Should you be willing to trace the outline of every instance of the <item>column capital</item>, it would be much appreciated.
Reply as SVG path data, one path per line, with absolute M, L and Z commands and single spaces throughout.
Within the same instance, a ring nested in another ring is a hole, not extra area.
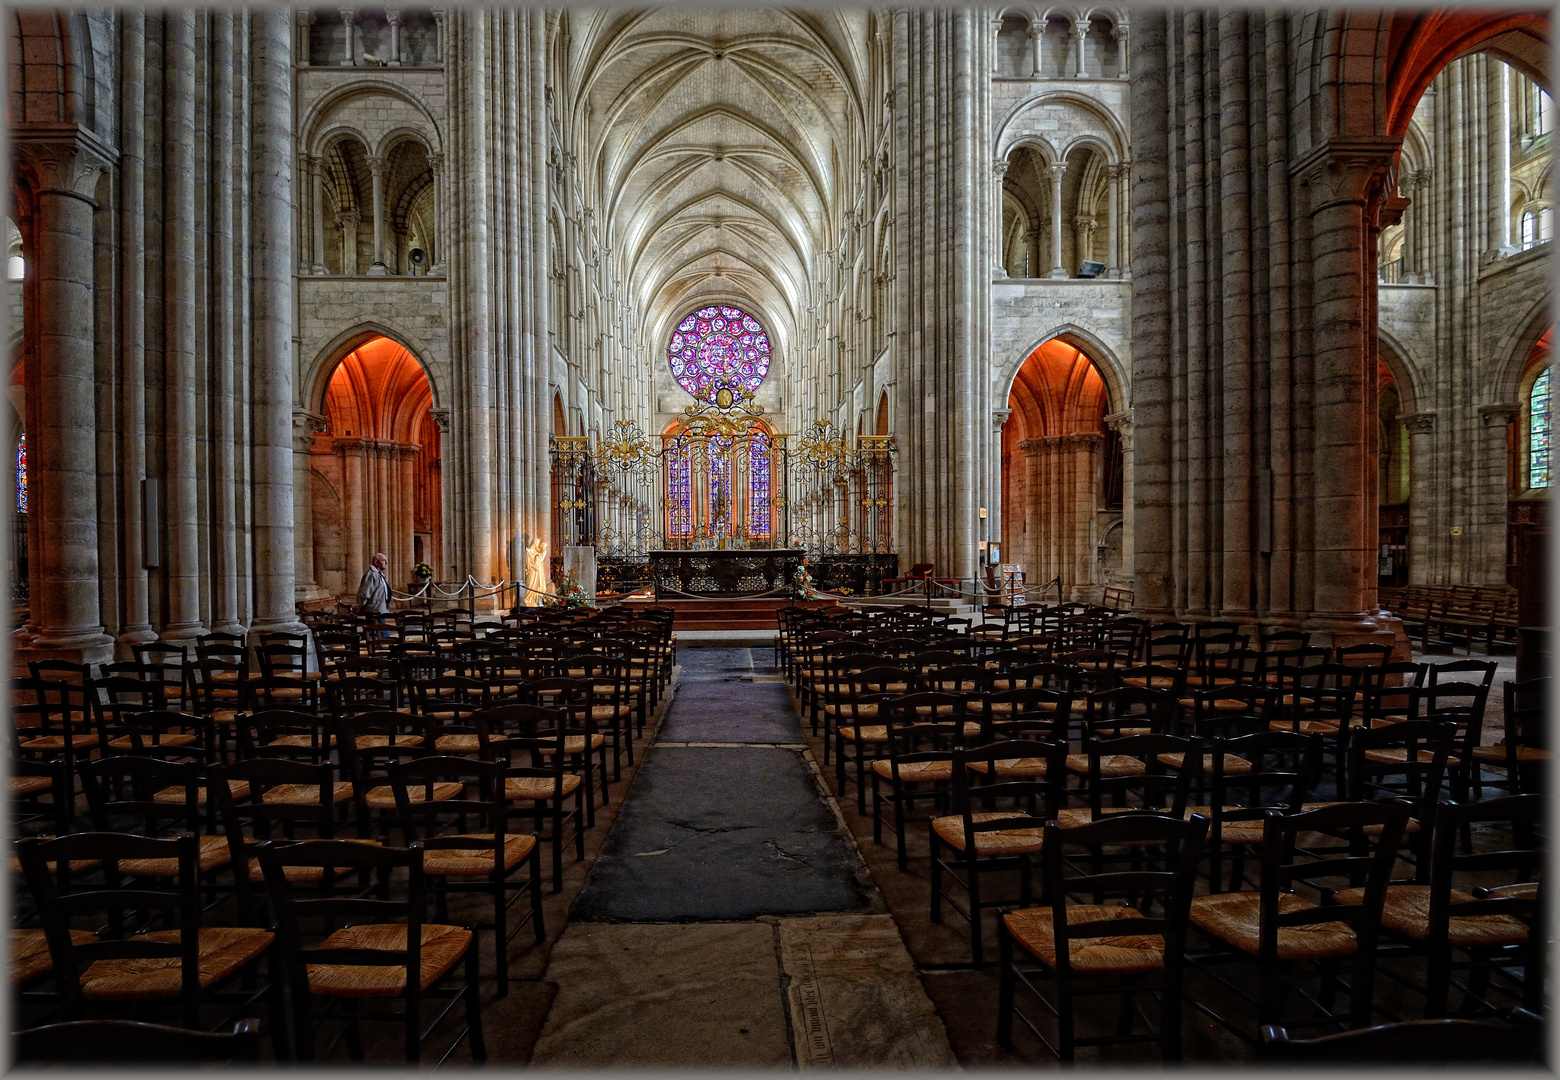
M 1402 139 L 1389 137 L 1334 138 L 1314 148 L 1291 166 L 1291 173 L 1308 192 L 1311 213 L 1340 204 L 1357 204 L 1365 206 L 1379 200 L 1391 175 L 1394 155 L 1401 146 Z
M 1503 426 L 1513 421 L 1521 411 L 1521 403 L 1513 402 L 1487 404 L 1478 408 L 1483 424 L 1487 427 L 1496 427 Z
M 441 434 L 448 434 L 450 427 L 450 412 L 448 408 L 435 408 L 430 410 L 430 414 Z
M 445 156 L 443 152 L 435 151 L 427 155 L 427 159 L 430 167 L 436 174 L 442 171 L 444 166 Z
M 1011 417 L 1013 412 L 1012 408 L 999 408 L 992 410 L 992 418 L 994 428 L 999 431 Z
M 344 24 L 349 25 L 356 24 L 359 20 L 357 9 L 348 7 L 337 8 L 338 13 L 341 17 Z
M 1004 177 L 1009 167 L 1009 162 L 1005 159 L 996 159 L 993 163 L 993 169 L 995 177 L 1000 180 Z
M 1028 36 L 1033 40 L 1039 39 L 1043 38 L 1046 32 L 1044 21 L 1032 20 L 1029 25 Z
M 1134 411 L 1131 407 L 1106 415 L 1102 420 L 1111 430 L 1115 431 L 1125 439 L 1131 436 L 1134 424 Z
M 361 222 L 361 214 L 356 209 L 343 211 L 337 214 L 335 219 L 338 226 L 358 226 Z
M 404 25 L 402 9 L 396 8 L 386 8 L 385 11 L 388 24 L 393 27 L 399 27 Z
M 1048 165 L 1045 170 L 1048 178 L 1055 184 L 1059 185 L 1064 177 L 1068 167 L 1064 163 Z
M 336 436 L 333 440 L 333 448 L 347 456 L 362 456 L 366 450 L 370 448 L 374 441 L 366 438 Z
M 20 170 L 33 175 L 38 193 L 50 192 L 74 196 L 93 203 L 99 174 L 108 170 L 118 160 L 118 155 L 86 129 L 74 124 L 33 125 L 13 130 L 10 136 L 10 146 Z
M 382 175 L 387 165 L 387 159 L 381 156 L 373 155 L 368 155 L 365 159 L 372 175 L 375 177 Z
M 292 414 L 294 450 L 299 453 L 308 453 L 312 449 L 315 435 L 324 432 L 328 426 L 326 418 L 308 410 L 294 409 Z
M 1411 434 L 1429 434 L 1434 430 L 1436 418 L 1436 412 L 1431 410 L 1399 415 L 1399 420 Z
M 1090 29 L 1090 21 L 1086 18 L 1079 18 L 1074 21 L 1073 31 L 1076 36 L 1081 39 L 1086 37 Z
M 1103 444 L 1104 439 L 1103 435 L 1097 432 L 1077 432 L 1054 437 L 1054 441 L 1063 448 L 1079 448 L 1090 449 L 1097 448 Z
M 1087 215 L 1081 214 L 1076 216 L 1073 223 L 1076 228 L 1093 229 L 1096 225 L 1096 218 L 1092 215 Z
M 1045 438 L 1032 438 L 1023 440 L 1017 443 L 1018 448 L 1030 457 L 1036 456 L 1046 450 L 1050 441 Z

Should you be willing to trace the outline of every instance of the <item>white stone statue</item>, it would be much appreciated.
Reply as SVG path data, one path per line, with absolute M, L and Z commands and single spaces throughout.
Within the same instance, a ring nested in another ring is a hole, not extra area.
M 524 572 L 526 592 L 522 602 L 522 606 L 533 607 L 542 606 L 546 598 L 542 593 L 552 593 L 552 589 L 547 566 L 547 543 L 538 537 L 533 539 L 526 549 L 524 557 Z

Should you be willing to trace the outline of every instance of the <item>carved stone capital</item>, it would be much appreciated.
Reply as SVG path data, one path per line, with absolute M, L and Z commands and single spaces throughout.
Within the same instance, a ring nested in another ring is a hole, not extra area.
M 436 408 L 430 410 L 430 414 L 441 434 L 447 434 L 450 429 L 450 414 L 448 408 Z
M 1401 145 L 1401 139 L 1370 137 L 1362 138 L 1334 139 L 1313 149 L 1292 166 L 1291 171 L 1308 190 L 1311 213 L 1342 204 L 1366 205 L 1380 198 L 1391 176 L 1394 154 Z
M 35 181 L 37 193 L 65 194 L 93 203 L 99 175 L 108 170 L 117 158 L 116 154 L 96 139 L 89 131 L 74 124 L 31 125 L 11 131 L 10 147 L 18 169 L 31 175 Z
M 295 452 L 307 454 L 313 447 L 315 435 L 324 432 L 328 427 L 326 418 L 310 411 L 295 409 L 292 416 L 294 447 Z
M 1502 427 L 1514 420 L 1521 410 L 1521 404 L 1514 402 L 1483 405 L 1478 409 L 1483 423 L 1486 427 Z
M 1000 408 L 992 410 L 992 416 L 994 428 L 999 431 L 1012 416 L 1013 410 L 1009 408 Z
M 350 26 L 355 24 L 359 21 L 357 9 L 353 8 L 338 8 L 338 13 L 341 17 L 344 25 Z
M 998 159 L 993 162 L 993 171 L 995 176 L 999 181 L 1003 179 L 1009 167 L 1009 162 L 1004 159 Z
M 1055 164 L 1045 167 L 1046 174 L 1053 184 L 1060 185 L 1068 167 L 1064 164 Z
M 383 174 L 387 166 L 387 159 L 383 157 L 374 155 L 370 155 L 365 159 L 372 176 L 377 178 Z
M 1429 434 L 1434 430 L 1436 415 L 1435 411 L 1424 411 L 1416 413 L 1401 414 L 1398 419 L 1411 434 Z
M 1121 435 L 1124 439 L 1130 437 L 1133 430 L 1134 420 L 1134 413 L 1132 409 L 1128 408 L 1106 415 L 1103 419 L 1107 427 Z

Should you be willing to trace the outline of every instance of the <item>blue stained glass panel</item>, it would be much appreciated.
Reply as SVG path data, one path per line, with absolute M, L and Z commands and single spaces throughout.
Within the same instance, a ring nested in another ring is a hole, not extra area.
M 1534 382 L 1529 399 L 1529 488 L 1538 488 L 1551 486 L 1551 369 L 1545 369 Z
M 755 427 L 750 443 L 749 482 L 749 536 L 766 538 L 771 535 L 771 468 L 770 437 L 761 428 Z
M 691 474 L 691 463 L 687 449 L 673 451 L 667 458 L 667 492 L 666 507 L 668 536 L 687 537 L 692 535 Z

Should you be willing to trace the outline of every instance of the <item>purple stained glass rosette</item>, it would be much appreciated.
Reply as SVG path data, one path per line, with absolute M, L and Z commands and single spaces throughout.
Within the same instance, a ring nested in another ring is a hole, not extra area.
M 680 386 L 700 401 L 714 402 L 719 391 L 726 387 L 738 396 L 744 391 L 756 391 L 769 370 L 770 345 L 767 333 L 757 319 L 739 308 L 721 305 L 698 308 L 679 323 L 669 344 L 668 361 L 672 374 Z

